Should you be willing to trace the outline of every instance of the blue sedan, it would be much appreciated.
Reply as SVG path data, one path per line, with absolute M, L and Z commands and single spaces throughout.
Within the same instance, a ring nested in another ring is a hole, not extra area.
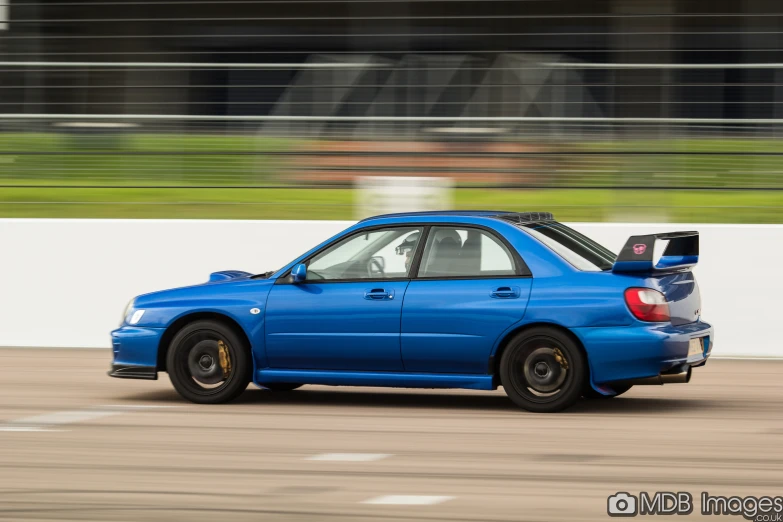
M 713 328 L 701 320 L 699 290 L 691 269 L 698 261 L 698 232 L 678 232 L 630 237 L 618 256 L 543 212 L 445 211 L 378 216 L 359 222 L 277 270 L 257 275 L 236 270 L 212 273 L 206 283 L 138 296 L 127 307 L 120 327 L 112 332 L 113 358 L 111 377 L 156 379 L 159 372 L 167 371 L 174 387 L 184 398 L 197 403 L 222 403 L 238 397 L 250 382 L 275 392 L 291 391 L 305 384 L 493 390 L 502 385 L 509 398 L 520 407 L 533 412 L 554 412 L 569 407 L 581 397 L 611 398 L 637 385 L 689 382 L 692 369 L 705 364 L 713 345 Z

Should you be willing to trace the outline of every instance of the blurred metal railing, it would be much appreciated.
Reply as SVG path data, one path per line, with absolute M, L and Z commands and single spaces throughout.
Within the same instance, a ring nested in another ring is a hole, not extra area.
M 7 185 L 38 183 L 98 186 L 104 184 L 132 187 L 153 185 L 212 186 L 349 186 L 353 176 L 385 175 L 447 176 L 467 187 L 574 188 L 783 189 L 783 146 L 779 140 L 783 119 L 561 117 L 323 116 L 246 115 L 38 114 L 0 114 L 0 158 L 0 181 Z M 356 124 L 369 123 L 375 131 L 357 139 Z M 313 122 L 330 124 L 313 130 Z M 410 123 L 418 124 L 412 133 Z
M 312 205 L 350 206 L 351 202 L 335 196 L 358 177 L 387 176 L 449 177 L 457 182 L 457 205 L 514 204 L 499 195 L 539 194 L 548 207 L 561 205 L 581 217 L 605 216 L 596 209 L 608 206 L 618 212 L 643 208 L 668 213 L 670 207 L 740 209 L 753 219 L 783 221 L 783 205 L 776 195 L 783 186 L 783 67 L 775 43 L 783 13 L 766 12 L 756 3 L 732 14 L 707 5 L 697 14 L 687 2 L 631 3 L 420 1 L 273 1 L 209 2 L 178 0 L 174 2 L 19 2 L 11 5 L 8 27 L 0 35 L 0 186 L 0 206 L 104 204 L 118 210 L 122 204 L 188 206 L 293 206 L 303 210 Z M 112 193 L 101 200 L 85 200 L 104 188 Z M 249 190 L 258 196 L 253 202 L 233 191 Z M 329 188 L 316 197 L 300 188 Z M 615 193 L 636 191 L 632 201 Z

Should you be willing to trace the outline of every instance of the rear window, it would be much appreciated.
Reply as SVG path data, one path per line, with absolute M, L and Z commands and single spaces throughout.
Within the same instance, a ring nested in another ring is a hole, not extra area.
M 606 248 L 580 233 L 560 223 L 552 221 L 524 223 L 518 225 L 547 246 L 576 268 L 583 271 L 602 271 L 611 269 L 617 256 Z

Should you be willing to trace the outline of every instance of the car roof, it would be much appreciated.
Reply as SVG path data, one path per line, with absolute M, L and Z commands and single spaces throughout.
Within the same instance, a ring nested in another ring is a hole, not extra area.
M 549 212 L 517 212 L 485 210 L 440 210 L 436 211 L 428 211 L 397 213 L 379 215 L 363 219 L 359 223 L 382 219 L 407 218 L 416 217 L 427 218 L 450 217 L 482 217 L 497 218 L 516 223 L 525 223 L 537 221 L 549 221 L 554 220 L 553 214 Z

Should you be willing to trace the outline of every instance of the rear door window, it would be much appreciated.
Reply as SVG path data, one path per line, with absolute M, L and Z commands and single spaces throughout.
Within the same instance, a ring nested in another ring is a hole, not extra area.
M 518 273 L 514 257 L 506 245 L 492 234 L 484 230 L 468 227 L 437 226 L 430 229 L 420 265 L 418 276 L 426 278 L 436 277 L 440 278 L 457 277 L 495 277 L 512 276 Z

